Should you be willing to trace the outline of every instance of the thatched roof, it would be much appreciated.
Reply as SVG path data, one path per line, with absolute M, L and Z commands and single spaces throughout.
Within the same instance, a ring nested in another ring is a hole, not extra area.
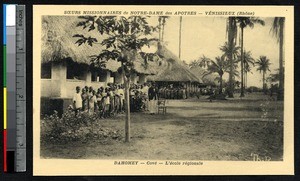
M 159 54 L 163 57 L 162 60 L 163 61 L 159 71 L 156 75 L 150 76 L 149 75 L 148 80 L 152 81 L 156 81 L 177 82 L 197 82 L 202 83 L 202 80 L 197 78 L 181 60 L 164 46 L 160 46 L 158 49 L 158 54 Z
M 134 63 L 134 68 L 135 72 L 140 73 L 142 73 L 148 75 L 155 75 L 158 71 L 157 72 L 158 62 L 152 62 L 148 61 L 146 65 L 145 62 L 139 54 L 137 54 L 136 57 L 137 57 Z M 117 72 L 119 67 L 121 66 L 121 63 L 114 60 L 109 60 L 106 65 L 106 69 L 107 69 L 113 72 Z
M 216 74 L 208 74 L 208 73 L 204 68 L 198 67 L 194 67 L 190 68 L 190 71 L 196 76 L 203 81 L 203 84 L 210 85 L 218 85 L 218 83 L 217 79 L 218 75 Z
M 70 58 L 75 62 L 82 63 L 90 65 L 90 56 L 99 54 L 103 48 L 100 44 L 93 44 L 92 47 L 86 44 L 79 46 L 76 44 L 77 38 L 74 38 L 73 35 L 78 34 L 84 34 L 85 36 L 89 36 L 97 38 L 99 43 L 102 38 L 100 34 L 96 30 L 88 32 L 88 30 L 82 30 L 82 28 L 76 26 L 80 20 L 79 20 L 77 16 L 43 16 L 42 23 L 42 63 L 50 62 L 55 61 L 61 61 Z M 157 64 L 153 63 L 149 63 L 149 65 L 145 66 L 143 58 L 140 56 L 136 56 L 134 67 L 135 71 L 139 73 L 149 74 L 153 74 L 157 73 Z M 105 68 L 113 72 L 117 71 L 121 64 L 114 60 L 108 60 Z

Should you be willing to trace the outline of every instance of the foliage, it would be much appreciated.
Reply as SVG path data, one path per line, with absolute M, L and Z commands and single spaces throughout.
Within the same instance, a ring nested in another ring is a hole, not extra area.
M 224 45 L 220 47 L 220 49 L 223 53 L 222 57 L 223 56 L 225 56 L 228 61 L 229 61 L 230 54 L 231 56 L 232 54 L 233 64 L 234 62 L 233 67 L 236 68 L 237 68 L 237 63 L 239 59 L 240 49 L 240 47 L 235 45 L 234 43 L 231 47 L 230 47 L 228 43 L 226 41 Z
M 237 34 L 237 24 L 236 17 L 229 17 L 227 18 L 226 29 L 226 34 L 228 38 L 228 41 L 232 43 L 234 45 L 236 44 Z
M 162 25 L 165 25 L 166 23 L 166 19 L 170 18 L 168 17 L 170 16 L 159 16 L 158 21 L 161 22 Z
M 251 93 L 254 92 L 261 92 L 262 90 L 262 89 L 256 86 L 251 86 L 247 88 L 247 91 Z
M 270 31 L 272 31 L 274 36 L 276 37 L 279 44 L 279 86 L 277 100 L 283 100 L 284 98 L 284 46 L 284 34 L 285 22 L 285 18 L 283 17 L 275 17 L 273 22 L 272 27 Z
M 168 17 L 170 16 L 160 16 L 158 17 L 159 27 L 158 25 L 159 31 L 159 41 L 163 42 L 164 40 L 164 28 L 166 24 L 166 19 L 170 18 Z
M 251 66 L 254 66 L 255 65 L 255 61 L 253 57 L 252 58 L 252 54 L 251 51 L 246 51 L 245 49 L 244 54 L 244 71 L 246 72 L 250 72 L 251 70 Z
M 282 24 L 283 25 L 285 21 L 285 18 L 283 17 L 275 17 L 273 21 L 272 28 L 271 26 L 270 32 L 272 32 L 275 37 L 276 37 L 278 42 L 279 42 L 280 38 L 281 38 L 280 35 L 280 31 L 283 31 L 284 26 L 283 28 Z
M 220 56 L 222 57 L 217 56 L 219 57 L 215 57 L 215 62 L 214 60 L 210 60 L 210 62 L 208 66 L 208 74 L 214 73 L 218 73 L 219 76 L 223 76 L 225 72 L 226 73 L 229 73 L 229 63 L 225 58 L 225 56 Z M 236 70 L 232 73 L 234 73 L 234 76 L 238 76 L 238 72 Z
M 255 60 L 252 56 L 252 52 L 250 51 L 248 51 L 244 50 L 244 62 L 243 60 L 244 66 L 244 72 L 246 73 L 251 71 L 251 67 L 254 67 L 255 65 Z M 241 54 L 238 54 L 237 59 L 239 63 L 241 60 Z
M 220 93 L 218 94 L 214 94 L 209 96 L 208 99 L 211 100 L 228 100 L 226 98 L 226 94 L 224 93 Z
M 200 56 L 197 60 L 193 60 L 189 65 L 190 68 L 197 67 L 199 66 L 203 68 L 207 68 L 209 66 L 211 59 L 210 59 L 204 55 L 203 54 L 201 58 Z
M 142 47 L 146 46 L 150 47 L 151 43 L 157 41 L 157 39 L 149 37 L 158 28 L 149 25 L 147 21 L 148 17 L 138 16 L 131 16 L 127 17 L 119 16 L 82 16 L 78 17 L 83 20 L 76 25 L 84 29 L 88 28 L 88 31 L 96 30 L 97 29 L 100 35 L 102 40 L 99 42 L 98 38 L 94 37 L 87 37 L 81 34 L 76 34 L 72 36 L 79 39 L 75 42 L 79 46 L 85 43 L 91 46 L 96 43 L 100 44 L 103 48 L 98 55 L 91 55 L 91 62 L 96 65 L 100 65 L 102 68 L 104 63 L 112 59 L 121 62 L 127 72 L 128 77 L 130 75 L 130 71 L 134 69 L 134 65 L 133 63 L 136 59 L 136 54 L 138 53 L 142 54 L 144 58 L 145 64 L 147 64 L 147 61 L 152 61 L 155 54 L 151 53 L 148 57 L 147 53 L 142 51 Z
M 213 60 L 210 61 L 210 65 L 208 67 L 208 71 L 211 73 L 217 73 L 221 76 L 226 72 L 228 72 L 229 66 L 227 61 L 225 61 L 225 57 L 221 56 L 223 57 L 216 57 L 214 62 Z
M 248 27 L 253 28 L 254 28 L 254 24 L 259 24 L 263 26 L 265 25 L 265 22 L 262 20 L 258 18 L 254 17 L 235 17 L 236 25 L 237 23 L 240 28 L 241 32 L 241 41 L 240 39 L 241 47 L 241 60 L 244 60 L 244 49 L 243 51 L 244 42 L 243 44 L 244 38 L 244 28 Z M 244 97 L 244 75 L 245 71 L 244 67 L 244 63 L 245 62 L 241 61 L 241 95 L 239 96 Z
M 267 76 L 267 81 L 271 83 L 276 83 L 277 81 L 277 84 L 280 80 L 280 70 L 278 69 L 274 74 L 270 74 L 268 78 Z M 283 72 L 284 74 L 284 70 L 283 68 Z
M 267 71 L 270 71 L 269 67 L 270 65 L 271 64 L 269 59 L 265 56 L 260 56 L 260 58 L 255 62 L 256 66 L 257 64 L 258 66 L 257 70 L 261 73 L 262 71 L 263 77 L 263 89 L 266 94 L 265 90 L 266 91 L 265 79 L 265 75 Z
M 209 74 L 213 73 L 217 73 L 219 75 L 219 79 L 220 85 L 219 92 L 221 95 L 222 91 L 223 85 L 222 86 L 223 80 L 223 78 L 222 78 L 225 72 L 229 72 L 229 64 L 226 60 L 225 62 L 225 57 L 223 56 L 219 57 L 217 57 L 216 56 L 215 61 L 211 60 L 209 65 L 207 69 L 208 73 Z
M 224 52 L 227 57 L 230 64 L 229 79 L 229 85 L 227 91 L 229 97 L 232 98 L 234 97 L 233 92 L 234 94 L 234 74 L 233 76 L 234 68 L 234 59 L 233 50 L 236 44 L 237 36 L 237 25 L 234 17 L 228 17 L 227 20 L 226 26 L 227 44 L 228 49 Z
M 263 26 L 265 25 L 265 22 L 262 20 L 258 18 L 254 17 L 236 17 L 236 19 L 235 17 L 236 21 L 240 28 L 246 28 L 247 26 L 251 28 L 254 28 L 254 24 L 259 24 Z
M 98 114 L 90 114 L 87 112 L 80 112 L 76 114 L 73 110 L 68 110 L 63 114 L 61 118 L 60 118 L 55 110 L 54 115 L 46 116 L 42 122 L 44 129 L 42 134 L 42 140 L 53 142 L 57 142 L 62 143 L 73 141 L 87 141 L 93 139 L 120 139 L 121 137 L 119 131 L 104 127 L 100 124 Z
M 280 77 L 279 78 L 279 73 L 275 73 L 277 74 L 270 74 L 269 77 L 268 76 L 266 80 L 271 83 L 275 83 L 279 81 Z
M 192 68 L 200 66 L 199 65 L 197 60 L 193 60 L 190 64 L 189 62 L 189 67 Z
M 228 73 L 231 74 L 233 74 L 229 76 L 235 77 L 238 77 L 239 75 L 238 71 L 236 70 L 238 66 L 237 64 L 239 60 L 240 47 L 239 47 L 234 44 L 230 47 L 228 43 L 226 41 L 224 45 L 220 47 L 220 49 L 223 53 L 222 57 L 226 58 L 226 60 L 228 63 Z M 232 59 L 232 72 L 230 72 L 230 56 Z
M 144 59 L 144 66 L 147 67 L 148 61 L 153 61 L 159 58 L 156 53 L 146 54 L 148 53 L 141 50 L 145 47 L 150 47 L 151 43 L 159 41 L 155 38 L 152 38 L 152 33 L 156 31 L 158 27 L 155 27 L 148 24 L 147 20 L 148 16 L 131 16 L 127 17 L 121 16 L 80 16 L 79 18 L 83 20 L 76 25 L 84 29 L 89 28 L 88 31 L 97 29 L 102 39 L 100 43 L 103 48 L 98 55 L 92 55 L 91 62 L 97 66 L 101 67 L 102 64 L 112 59 L 122 63 L 118 70 L 118 72 L 122 74 L 124 82 L 125 92 L 125 108 L 126 112 L 125 129 L 125 141 L 129 143 L 130 137 L 130 107 L 129 90 L 130 78 L 133 73 L 136 72 L 134 63 L 140 59 Z M 86 37 L 83 35 L 77 34 L 73 37 L 79 38 L 76 43 L 80 46 L 83 43 L 87 43 L 91 46 L 99 41 L 93 37 Z
M 260 56 L 260 58 L 254 63 L 258 66 L 257 70 L 261 72 L 266 73 L 266 72 L 271 70 L 269 68 L 270 64 L 271 64 L 269 59 L 265 56 Z

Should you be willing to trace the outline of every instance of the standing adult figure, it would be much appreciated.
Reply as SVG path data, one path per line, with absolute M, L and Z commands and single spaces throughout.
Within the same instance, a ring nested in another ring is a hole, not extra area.
M 145 110 L 148 111 L 149 111 L 149 96 L 148 95 L 149 87 L 147 83 L 144 83 L 144 85 L 142 91 L 145 97 Z
M 148 92 L 149 102 L 149 110 L 150 114 L 155 114 L 157 111 L 157 99 L 158 99 L 157 95 L 157 91 L 155 86 L 153 82 L 149 88 Z
M 123 85 L 119 85 L 118 88 L 118 93 L 120 96 L 120 112 L 123 112 L 124 110 L 124 105 L 125 97 Z

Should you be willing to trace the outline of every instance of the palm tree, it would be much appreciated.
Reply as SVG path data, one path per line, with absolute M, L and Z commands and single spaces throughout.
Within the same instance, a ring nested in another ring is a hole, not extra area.
M 227 21 L 226 33 L 228 36 L 228 48 L 226 52 L 226 55 L 229 61 L 230 65 L 229 82 L 228 96 L 231 98 L 233 98 L 234 86 L 234 79 L 233 74 L 234 70 L 233 66 L 234 66 L 233 54 L 232 50 L 234 50 L 234 48 L 233 48 L 236 44 L 237 28 L 236 21 L 234 17 L 229 17 Z
M 223 53 L 222 57 L 223 56 L 225 56 L 229 61 L 229 57 L 232 56 L 231 59 L 232 57 L 233 63 L 233 68 L 237 67 L 236 66 L 236 62 L 235 59 L 236 61 L 239 57 L 240 51 L 239 53 L 240 48 L 241 47 L 239 47 L 234 44 L 231 46 L 226 42 L 225 41 L 224 45 L 221 46 L 220 49 Z
M 180 16 L 180 20 L 179 33 L 179 60 L 181 57 L 181 40 L 182 26 L 182 16 Z
M 244 90 L 246 90 L 247 86 L 247 76 L 248 72 L 252 71 L 251 70 L 250 64 L 244 64 Z
M 207 69 L 208 73 L 207 74 L 217 73 L 219 76 L 219 80 L 220 84 L 219 91 L 220 95 L 222 93 L 223 83 L 223 76 L 225 72 L 229 72 L 229 64 L 226 60 L 225 62 L 225 57 L 223 56 L 219 57 L 216 57 L 214 62 L 213 60 L 209 61 L 211 62 Z
M 244 50 L 244 58 L 243 62 L 244 66 L 244 73 L 243 71 L 244 77 L 244 90 L 247 86 L 247 73 L 251 71 L 251 66 L 254 66 L 255 65 L 255 61 L 253 57 L 252 58 L 252 54 L 251 51 L 248 51 Z M 240 57 L 237 59 L 241 60 L 241 56 L 237 56 Z
M 223 46 L 220 47 L 220 49 L 223 53 L 222 57 L 223 56 L 224 56 L 228 62 L 229 64 L 230 70 L 232 66 L 233 71 L 232 69 L 233 74 L 235 71 L 235 69 L 239 66 L 237 65 L 240 55 L 239 57 L 240 51 L 239 52 L 240 48 L 241 47 L 237 47 L 234 43 L 233 46 L 229 46 L 229 45 L 226 41 Z M 231 64 L 230 58 L 232 59 L 232 63 Z M 234 74 L 233 75 L 233 81 L 234 79 Z M 231 73 L 231 70 L 230 71 Z
M 199 65 L 199 64 L 198 60 L 193 60 L 190 64 L 189 62 L 189 67 L 192 68 L 198 67 Z
M 163 43 L 164 39 L 164 30 L 166 22 L 166 18 L 167 19 L 170 17 L 168 16 L 162 16 L 158 17 L 161 18 L 161 27 L 162 25 L 161 30 L 161 40 Z
M 232 43 L 231 45 L 226 42 L 225 43 L 224 45 L 220 47 L 220 49 L 223 53 L 222 57 L 223 56 L 226 57 L 227 60 L 229 64 L 229 73 L 228 90 L 228 97 L 233 98 L 234 87 L 234 78 L 236 74 L 237 62 L 239 51 L 240 47 L 236 47 L 235 43 Z
M 189 67 L 192 68 L 196 67 L 200 67 L 205 69 L 206 68 L 210 65 L 211 61 L 212 60 L 204 55 L 203 54 L 201 58 L 200 56 L 197 60 L 193 60 L 190 64 L 189 62 Z
M 269 67 L 270 65 L 271 64 L 269 59 L 265 56 L 260 56 L 260 58 L 254 63 L 258 66 L 257 70 L 263 73 L 263 90 L 266 94 L 265 79 L 265 75 L 267 71 L 270 71 Z
M 158 31 L 159 35 L 159 41 L 163 41 L 161 39 L 162 25 L 162 19 L 160 15 L 158 18 L 158 27 L 159 33 Z
M 283 17 L 275 17 L 273 23 L 271 30 L 277 38 L 277 39 L 279 43 L 279 87 L 277 96 L 277 100 L 283 100 L 284 98 L 283 87 L 284 89 L 284 66 L 283 68 L 284 60 L 284 55 L 283 57 L 284 51 L 283 47 L 284 41 L 284 32 L 285 18 Z
M 250 17 L 235 17 L 236 21 L 240 28 L 241 32 L 241 42 L 240 40 L 241 46 L 241 58 L 243 61 L 244 57 L 243 43 L 244 33 L 244 28 L 248 27 L 253 28 L 254 28 L 254 24 L 259 24 L 264 25 L 265 23 L 264 21 L 258 18 Z M 242 60 L 241 63 L 241 93 L 240 97 L 244 97 L 244 80 L 243 82 L 244 76 L 243 77 L 244 66 L 243 62 Z
M 269 82 L 274 83 L 279 82 L 280 77 L 279 76 L 279 69 L 275 72 L 277 73 L 272 74 L 271 73 L 267 79 Z
M 211 63 L 211 59 L 207 58 L 204 54 L 202 57 L 200 57 L 198 61 L 199 61 L 199 66 L 203 68 L 207 68 L 210 64 Z

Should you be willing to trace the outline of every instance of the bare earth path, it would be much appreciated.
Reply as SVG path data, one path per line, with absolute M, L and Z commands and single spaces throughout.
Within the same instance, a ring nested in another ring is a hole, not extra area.
M 150 115 L 146 113 L 132 113 L 131 134 L 132 138 L 130 143 L 124 143 L 124 141 L 114 141 L 104 144 L 94 140 L 86 143 L 77 142 L 62 145 L 56 144 L 42 143 L 41 150 L 41 156 L 44 158 L 69 158 L 92 159 L 123 159 L 164 160 L 168 159 L 173 160 L 253 160 L 252 154 L 257 154 L 262 158 L 268 157 L 272 160 L 282 160 L 283 148 L 283 102 L 273 101 L 263 95 L 249 95 L 244 99 L 237 98 L 225 101 L 216 101 L 210 102 L 206 99 L 170 100 L 167 102 L 168 108 L 166 115 Z M 124 136 L 124 115 L 120 115 L 113 119 L 99 120 L 103 126 L 119 129 Z

